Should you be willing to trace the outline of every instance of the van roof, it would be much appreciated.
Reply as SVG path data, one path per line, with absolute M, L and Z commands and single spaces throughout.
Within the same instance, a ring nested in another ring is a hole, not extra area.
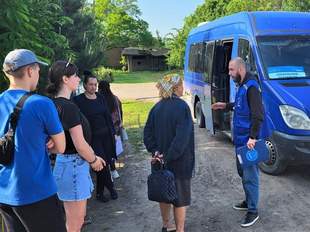
M 259 35 L 282 34 L 298 34 L 305 33 L 310 34 L 310 13 L 302 12 L 295 12 L 273 11 L 258 11 L 254 12 L 242 12 L 219 18 L 206 24 L 199 26 L 195 28 L 190 32 L 190 36 L 201 32 L 209 30 L 213 28 L 219 27 L 230 24 L 245 23 L 252 27 L 253 32 L 255 36 Z

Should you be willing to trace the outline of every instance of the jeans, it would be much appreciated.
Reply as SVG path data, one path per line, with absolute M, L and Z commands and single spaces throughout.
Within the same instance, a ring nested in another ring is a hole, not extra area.
M 258 211 L 257 209 L 259 196 L 259 170 L 258 165 L 253 165 L 246 168 L 242 168 L 238 160 L 237 155 L 236 157 L 236 161 L 238 173 L 239 175 L 242 179 L 243 188 L 245 193 L 245 199 L 247 203 L 248 208 L 248 212 L 255 213 L 259 212 Z

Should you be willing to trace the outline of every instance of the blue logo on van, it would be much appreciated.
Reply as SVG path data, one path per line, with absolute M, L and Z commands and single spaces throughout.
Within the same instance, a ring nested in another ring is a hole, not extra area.
M 254 149 L 247 151 L 246 156 L 247 160 L 249 161 L 253 161 L 257 160 L 258 156 L 258 154 L 256 150 Z

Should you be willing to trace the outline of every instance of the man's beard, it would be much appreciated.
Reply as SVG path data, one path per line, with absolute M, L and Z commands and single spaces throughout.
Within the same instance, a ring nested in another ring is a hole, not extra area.
M 233 76 L 233 80 L 235 83 L 239 85 L 241 81 L 241 77 L 240 74 L 236 74 L 236 76 Z

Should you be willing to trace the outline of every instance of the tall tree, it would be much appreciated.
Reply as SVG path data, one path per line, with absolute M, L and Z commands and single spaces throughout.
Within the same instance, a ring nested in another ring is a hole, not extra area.
M 61 31 L 64 36 L 69 39 L 69 44 L 70 48 L 73 52 L 70 57 L 77 65 L 81 70 L 90 69 L 99 65 L 103 63 L 103 52 L 105 48 L 105 42 L 106 40 L 101 32 L 102 30 L 101 26 L 97 23 L 90 7 L 86 6 L 84 0 L 62 0 L 62 5 L 64 12 L 64 16 L 68 17 L 72 20 L 66 23 L 61 26 Z M 65 57 L 68 59 L 69 57 Z
M 186 40 L 189 33 L 191 29 L 197 26 L 199 22 L 209 21 L 213 20 L 226 14 L 225 8 L 230 0 L 206 0 L 203 4 L 197 7 L 194 13 L 189 16 L 185 18 L 183 27 L 179 30 L 177 30 L 177 34 L 172 37 L 167 44 L 170 50 L 170 55 L 168 58 L 168 64 L 173 67 L 181 68 L 183 66 L 185 50 Z
M 145 21 L 140 18 L 141 13 L 137 5 L 137 0 L 96 0 L 94 3 L 94 10 L 97 20 L 102 24 L 105 35 L 108 41 L 108 47 L 115 47 L 138 46 L 151 46 L 153 42 L 153 38 L 151 34 L 148 30 L 148 25 Z
M 310 8 L 310 0 L 301 0 L 297 1 L 293 0 L 282 0 L 283 4 L 282 8 L 283 10 L 292 11 L 300 11 L 309 12 Z
M 61 10 L 57 0 L 29 0 L 25 1 L 19 0 L 3 0 L 0 10 L 0 56 L 2 61 L 7 53 L 11 50 L 19 48 L 24 48 L 32 50 L 42 59 L 47 61 L 51 61 L 57 49 L 61 50 L 61 51 L 68 48 L 68 44 L 66 38 L 58 34 L 54 29 L 57 24 L 63 20 L 63 17 L 58 17 Z M 5 78 L 1 78 L 0 82 L 1 90 L 2 90 L 8 86 L 3 80 Z M 0 75 L 3 76 L 2 72 Z
M 169 37 L 167 45 L 170 49 L 170 55 L 168 59 L 168 65 L 180 68 L 183 66 L 186 40 L 191 29 L 192 29 L 198 25 L 198 23 L 206 21 L 211 21 L 217 18 L 234 13 L 242 11 L 250 11 L 273 10 L 278 10 L 301 11 L 310 11 L 310 0 L 302 0 L 298 1 L 292 0 L 205 0 L 203 4 L 197 7 L 193 14 L 185 18 L 183 27 L 177 31 L 177 33 Z

